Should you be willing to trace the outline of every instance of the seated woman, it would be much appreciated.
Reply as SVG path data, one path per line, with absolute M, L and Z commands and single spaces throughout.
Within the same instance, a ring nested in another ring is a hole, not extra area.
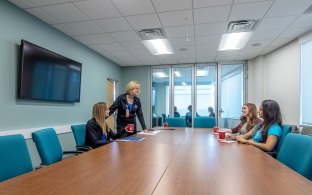
M 245 134 L 254 128 L 255 124 L 256 125 L 263 121 L 257 117 L 257 109 L 255 104 L 251 103 L 245 103 L 242 107 L 242 115 L 240 118 L 240 123 L 235 127 L 231 129 L 231 133 L 238 135 L 242 135 Z
M 282 130 L 281 128 L 282 122 L 282 118 L 280 108 L 277 102 L 273 100 L 264 100 L 261 104 L 259 108 L 259 114 L 260 118 L 263 118 L 263 122 L 255 126 L 252 130 L 245 134 L 236 137 L 236 140 L 240 142 L 240 143 L 249 144 L 259 148 L 260 149 L 267 152 L 271 151 L 275 146 L 282 134 Z
M 174 117 L 180 117 L 180 113 L 177 111 L 177 107 L 175 105 L 174 108 Z
M 86 127 L 86 131 L 85 144 L 94 148 L 107 144 L 111 142 L 111 138 L 113 140 L 118 138 L 125 134 L 126 134 L 126 130 L 121 130 L 120 132 L 116 133 L 115 133 L 108 127 L 106 123 L 105 118 L 109 116 L 109 109 L 107 108 L 107 104 L 104 102 L 100 102 L 96 104 L 93 107 L 92 119 L 90 119 L 87 123 Z
M 208 117 L 215 117 L 215 114 L 212 107 L 208 107 L 208 111 L 209 113 Z

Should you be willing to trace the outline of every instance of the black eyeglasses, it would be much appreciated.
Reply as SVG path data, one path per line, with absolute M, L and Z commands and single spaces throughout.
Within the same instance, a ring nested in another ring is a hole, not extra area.
M 105 104 L 105 102 L 99 102 L 96 104 Z

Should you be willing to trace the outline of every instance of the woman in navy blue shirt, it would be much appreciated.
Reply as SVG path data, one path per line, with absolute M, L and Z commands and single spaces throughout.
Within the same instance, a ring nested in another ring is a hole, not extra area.
M 91 119 L 87 122 L 86 129 L 86 134 L 85 141 L 87 146 L 92 146 L 90 147 L 94 148 L 110 143 L 112 139 L 113 140 L 118 138 L 127 133 L 126 132 L 125 130 L 122 130 L 117 133 L 113 132 L 107 125 L 105 119 L 109 115 L 109 111 L 105 102 L 99 102 L 93 106 L 92 119 Z
M 140 86 L 141 84 L 137 81 L 131 81 L 127 84 L 126 89 L 126 93 L 119 95 L 109 109 L 110 110 L 109 115 L 113 114 L 116 110 L 118 110 L 116 122 L 117 122 L 117 130 L 124 129 L 126 128 L 128 124 L 134 124 L 134 130 L 133 134 L 137 134 L 136 116 L 137 116 L 140 122 L 142 129 L 145 130 L 146 128 L 140 100 L 137 96 L 139 95 L 140 91 Z

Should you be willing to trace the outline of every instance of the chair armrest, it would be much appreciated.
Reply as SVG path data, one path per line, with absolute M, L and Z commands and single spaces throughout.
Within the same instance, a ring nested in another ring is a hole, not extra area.
M 63 154 L 79 154 L 83 153 L 83 151 L 63 151 Z
M 277 158 L 278 152 L 274 151 L 271 151 L 269 152 L 266 153 L 274 158 Z
M 89 146 L 76 146 L 77 150 L 80 151 L 85 151 L 83 152 L 88 151 L 93 149 L 93 148 Z

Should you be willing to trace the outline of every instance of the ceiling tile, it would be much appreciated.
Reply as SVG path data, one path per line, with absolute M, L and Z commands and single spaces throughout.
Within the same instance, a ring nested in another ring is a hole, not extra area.
M 91 21 L 82 21 L 84 22 L 79 22 L 69 23 L 65 24 L 67 25 L 72 29 L 81 35 L 96 34 L 100 33 L 104 33 L 104 30 L 97 26 L 95 22 Z
M 25 8 L 29 8 L 37 6 L 35 5 L 29 0 L 22 0 L 24 1 L 18 0 L 10 0 L 8 1 L 18 6 L 18 7 Z
M 51 16 L 42 10 L 43 9 L 37 8 L 29 8 L 31 9 L 26 9 L 26 11 L 27 11 L 38 18 L 39 18 L 45 22 L 49 24 L 55 24 L 60 23 L 60 21 Z
M 192 9 L 192 0 L 169 0 L 171 1 L 165 0 L 152 0 L 153 3 L 157 12 L 174 11 L 179 10 Z
M 121 16 L 120 15 L 119 12 L 109 0 L 87 0 L 89 1 L 84 1 L 74 2 L 75 5 L 83 12 L 92 19 L 108 18 Z
M 121 44 L 126 48 L 129 50 L 144 50 L 145 48 L 145 47 L 141 41 L 135 41 L 133 42 L 122 42 Z
M 219 44 L 221 36 L 222 35 L 211 35 L 207 36 L 199 36 L 195 37 L 196 46 L 197 45 L 206 45 L 215 44 Z
M 156 57 L 152 56 L 137 56 L 138 59 L 142 62 L 147 65 L 159 65 L 160 63 L 157 59 Z
M 203 36 L 205 36 L 213 34 L 223 34 L 226 29 L 227 25 L 227 23 L 226 22 L 222 22 L 220 23 L 215 23 L 205 24 L 201 24 L 195 25 L 195 29 L 196 35 Z
M 133 0 L 129 1 L 121 0 L 111 0 L 112 2 L 122 14 L 124 16 L 135 15 L 144 14 L 155 13 L 155 11 L 151 2 L 152 1 L 140 0 Z
M 265 1 L 263 2 L 258 2 L 239 4 L 234 4 L 231 11 L 229 18 L 230 21 L 236 20 L 257 19 L 262 19 L 265 14 L 270 7 L 273 1 Z
M 214 6 L 227 5 L 231 5 L 233 1 L 234 0 L 208 0 L 210 1 L 204 0 L 193 0 L 193 4 L 194 8 L 198 8 L 207 7 Z
M 311 14 L 307 14 L 303 15 L 298 18 L 291 24 L 289 28 L 303 28 L 307 27 L 311 28 L 312 26 L 312 12 Z
M 188 37 L 188 39 L 185 37 L 181 37 L 177 38 L 170 38 L 168 39 L 171 45 L 174 46 L 181 46 L 188 45 L 192 45 L 196 44 L 194 42 L 194 37 Z
M 246 3 L 250 2 L 263 1 L 268 1 L 266 0 L 234 0 L 234 3 Z
M 230 11 L 231 6 L 221 6 L 217 7 L 212 7 L 196 9 L 194 11 L 194 20 L 195 24 L 206 23 L 210 23 L 227 21 L 229 11 Z
M 112 53 L 114 56 L 119 58 L 124 57 L 133 57 L 133 55 L 127 51 L 125 50 L 123 51 L 116 51 Z
M 88 20 L 88 17 L 83 13 L 76 7 L 72 4 L 70 3 L 66 3 L 68 4 L 59 4 L 48 6 L 41 7 L 42 9 L 50 15 L 62 22 L 74 22 L 79 21 Z
M 263 40 L 271 40 L 276 38 L 281 34 L 283 30 L 266 30 L 262 31 L 258 31 L 254 32 L 254 33 L 251 38 L 254 40 L 260 41 Z
M 196 53 L 199 52 L 206 52 L 204 53 L 208 52 L 217 51 L 219 46 L 219 44 L 215 43 L 214 44 L 206 45 L 196 45 Z
M 101 34 L 87 35 L 86 34 L 87 39 L 91 40 L 94 44 L 108 43 L 112 43 L 116 42 L 109 34 L 105 33 Z
M 90 45 L 94 43 L 85 36 L 74 36 L 73 38 L 86 45 Z
M 286 16 L 287 15 L 299 15 L 303 13 L 312 3 L 311 0 L 302 0 L 298 1 L 290 0 L 275 0 L 274 4 L 272 6 L 266 15 L 266 17 L 267 17 Z
M 99 47 L 102 48 L 102 49 L 113 53 L 113 52 L 118 51 L 123 51 L 126 49 L 124 48 L 118 43 L 111 43 L 109 44 L 100 44 Z
M 187 37 L 187 33 L 189 37 L 194 37 L 194 26 L 192 25 L 184 25 L 182 26 L 171 27 L 167 27 L 163 30 L 165 30 L 165 33 L 168 38 L 179 37 Z
M 79 33 L 75 31 L 68 26 L 64 24 L 57 24 L 53 25 L 53 26 L 66 34 L 70 35 L 71 36 L 75 36 L 79 35 Z
M 258 24 L 257 30 L 265 30 L 280 29 L 284 29 L 288 27 L 296 18 L 295 16 L 285 16 L 283 17 L 279 17 L 267 18 L 263 18 L 259 25 Z
M 137 34 L 133 31 L 126 31 L 124 32 L 120 32 L 110 33 L 110 34 L 117 42 L 121 42 L 126 41 L 124 42 L 131 41 L 136 41 L 140 40 Z
M 162 27 L 158 18 L 156 14 L 145 14 L 147 15 L 142 15 L 130 16 L 126 17 L 126 19 L 132 27 L 134 29 L 139 31 L 140 30 L 145 29 L 156 28 L 160 28 Z
M 35 6 L 39 6 L 52 5 L 62 3 L 66 3 L 70 1 L 68 0 L 28 0 L 31 1 Z
M 284 39 L 293 39 L 297 38 L 301 35 L 302 35 L 310 30 L 310 28 L 291 28 L 293 29 L 288 29 L 282 33 L 279 37 L 279 38 Z
M 150 52 L 145 49 L 141 49 L 143 50 L 129 50 L 130 53 L 137 57 L 138 56 L 146 56 L 151 55 Z
M 127 31 L 132 30 L 130 26 L 124 18 L 120 17 L 116 18 L 114 18 L 106 19 L 96 20 L 96 23 L 106 32 L 112 32 L 123 31 Z
M 160 13 L 158 15 L 160 18 L 162 25 L 166 27 L 171 26 L 175 26 L 188 25 L 193 24 L 192 10 L 185 10 L 181 11 L 177 11 Z

